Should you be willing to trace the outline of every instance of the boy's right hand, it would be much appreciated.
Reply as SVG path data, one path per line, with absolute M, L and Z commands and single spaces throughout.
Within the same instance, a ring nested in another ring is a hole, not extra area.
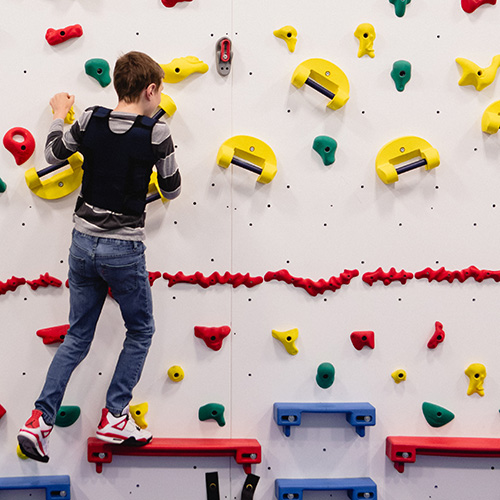
M 55 95 L 50 99 L 49 103 L 52 108 L 54 114 L 53 118 L 56 119 L 60 118 L 64 120 L 73 105 L 75 101 L 75 96 L 64 92 Z

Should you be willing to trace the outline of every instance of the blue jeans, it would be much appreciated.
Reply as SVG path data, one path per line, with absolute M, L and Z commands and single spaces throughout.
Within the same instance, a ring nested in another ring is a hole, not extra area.
M 54 424 L 66 387 L 74 370 L 88 353 L 93 339 L 97 322 L 110 286 L 114 299 L 118 302 L 127 331 L 124 343 L 106 397 L 106 408 L 114 414 L 121 414 L 132 398 L 132 390 L 139 381 L 155 328 L 153 319 L 151 290 L 145 264 L 145 245 L 140 241 L 130 241 L 90 236 L 74 230 L 69 257 L 70 312 L 69 317 L 70 327 L 64 341 L 58 348 L 49 368 L 43 389 L 34 407 L 41 410 L 46 424 Z

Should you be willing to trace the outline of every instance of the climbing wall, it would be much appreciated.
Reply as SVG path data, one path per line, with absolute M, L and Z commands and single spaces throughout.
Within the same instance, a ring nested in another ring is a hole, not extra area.
M 84 71 L 85 62 L 98 57 L 112 64 L 120 54 L 140 49 L 165 65 L 176 57 L 195 56 L 209 65 L 209 70 L 164 87 L 178 108 L 169 121 L 183 178 L 182 196 L 169 203 L 153 202 L 147 208 L 147 269 L 175 275 L 239 273 L 266 279 L 254 287 L 219 284 L 209 287 L 158 279 L 152 285 L 157 332 L 133 402 L 149 402 L 147 421 L 155 437 L 257 439 L 262 447 L 262 462 L 251 469 L 260 479 L 254 498 L 273 498 L 275 479 L 346 478 L 370 477 L 377 485 L 380 499 L 487 499 L 497 492 L 499 458 L 420 456 L 399 474 L 385 453 L 387 436 L 495 438 L 499 435 L 498 294 L 500 283 L 483 273 L 465 280 L 428 280 L 418 272 L 427 269 L 499 271 L 497 236 L 500 230 L 499 136 L 481 132 L 481 117 L 488 106 L 500 98 L 497 81 L 482 90 L 458 85 L 463 69 L 454 61 L 458 56 L 475 62 L 489 77 L 497 68 L 487 69 L 500 46 L 500 6 L 486 4 L 467 14 L 458 0 L 414 0 L 399 17 L 389 0 L 318 0 L 314 2 L 197 0 L 166 8 L 160 0 L 120 1 L 17 0 L 0 5 L 0 55 L 2 63 L 0 133 L 22 126 L 34 134 L 35 154 L 19 167 L 6 149 L 1 148 L 0 177 L 8 187 L 1 195 L 0 282 L 15 277 L 33 281 L 46 274 L 63 282 L 61 287 L 22 285 L 1 295 L 2 345 L 0 352 L 0 404 L 7 412 L 0 420 L 0 468 L 2 477 L 70 475 L 72 499 L 206 499 L 205 472 L 218 472 L 221 499 L 240 499 L 246 474 L 233 457 L 114 457 L 100 475 L 87 460 L 87 438 L 93 436 L 124 334 L 118 306 L 109 298 L 102 314 L 91 353 L 74 374 L 62 404 L 80 406 L 82 416 L 70 427 L 54 429 L 48 465 L 16 457 L 16 434 L 32 408 L 58 344 L 44 345 L 35 331 L 68 322 L 67 259 L 76 192 L 56 200 L 42 200 L 27 188 L 23 172 L 46 167 L 42 151 L 51 116 L 48 99 L 59 90 L 76 94 L 76 114 L 94 104 L 113 107 L 116 103 L 112 85 L 104 88 Z M 439 153 L 441 165 L 427 172 L 423 167 L 401 175 L 396 183 L 385 185 L 375 173 L 375 159 L 385 144 L 404 135 L 425 138 Z M 376 421 L 361 438 L 342 414 L 305 414 L 287 438 L 273 419 L 273 403 L 301 403 L 370 403 L 376 409 Z M 235 135 L 250 135 L 267 143 L 276 154 L 278 173 L 269 184 L 256 183 L 257 175 L 238 167 L 220 168 L 216 160 L 220 145 Z M 350 81 L 350 100 L 338 110 L 328 109 L 329 99 L 305 85 L 298 89 L 290 83 L 296 67 L 310 58 L 327 59 L 342 69 Z M 351 282 L 315 295 L 274 278 L 279 270 L 316 282 L 351 273 Z M 232 327 L 220 350 L 213 351 L 194 335 L 194 326 L 222 327 Z M 215 45 L 225 35 L 233 41 L 232 73 L 224 78 L 216 72 Z M 430 427 L 421 410 L 425 401 L 452 410 L 456 418 L 441 428 Z M 357 57 L 359 44 L 353 33 L 361 22 L 375 26 L 374 57 Z M 46 30 L 78 24 L 83 27 L 83 36 L 52 46 L 45 41 Z M 484 396 L 467 394 L 469 379 L 463 371 L 474 362 L 485 366 Z M 338 141 L 334 164 L 326 165 L 311 145 L 322 134 Z M 198 408 L 210 402 L 225 405 L 225 425 L 198 419 Z M 411 79 L 400 93 L 390 75 L 394 61 L 411 62 Z M 289 24 L 298 30 L 297 46 L 293 54 L 272 32 Z M 317 367 L 326 361 L 335 367 L 335 383 L 325 390 L 316 383 Z M 355 349 L 349 337 L 353 331 L 374 331 L 376 348 Z M 299 329 L 293 356 L 271 333 Z M 0 499 L 45 498 L 43 490 L 0 491 Z M 305 492 L 306 499 L 347 498 L 346 491 Z M 434 350 L 426 346 L 440 321 L 447 336 Z M 186 374 L 177 384 L 167 378 L 167 368 L 179 364 Z M 396 384 L 390 374 L 404 369 L 408 379 Z M 389 281 L 368 279 L 380 267 Z

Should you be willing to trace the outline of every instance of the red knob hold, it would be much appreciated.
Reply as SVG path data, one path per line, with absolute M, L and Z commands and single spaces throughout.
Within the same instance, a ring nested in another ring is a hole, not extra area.
M 210 349 L 217 351 L 221 349 L 222 345 L 223 339 L 228 336 L 231 330 L 229 326 L 211 327 L 195 326 L 195 336 L 203 340 Z
M 17 165 L 20 165 L 26 162 L 33 154 L 35 147 L 35 141 L 33 136 L 27 129 L 20 127 L 16 127 L 9 130 L 5 135 L 3 139 L 3 145 L 14 157 Z M 18 141 L 13 138 L 16 136 L 20 136 L 23 141 Z
M 438 346 L 437 345 L 443 342 L 445 338 L 445 333 L 443 330 L 443 326 L 440 322 L 436 322 L 435 325 L 435 331 L 433 335 L 429 341 L 428 342 L 427 347 L 430 349 L 434 349 Z
M 75 25 L 65 27 L 67 28 L 55 29 L 49 28 L 46 33 L 45 37 L 47 41 L 50 45 L 56 45 L 64 42 L 72 38 L 82 37 L 83 33 L 81 25 L 77 24 Z
M 351 333 L 350 339 L 353 345 L 357 350 L 361 350 L 362 348 L 366 346 L 372 349 L 374 349 L 375 344 L 374 333 L 373 331 L 355 331 Z
M 41 329 L 36 332 L 36 335 L 42 338 L 44 344 L 51 344 L 59 342 L 63 342 L 69 328 L 69 324 L 62 325 L 43 329 Z
M 479 7 L 484 4 L 488 4 L 495 5 L 497 0 L 461 0 L 461 4 L 464 11 L 468 13 L 472 13 L 473 12 Z

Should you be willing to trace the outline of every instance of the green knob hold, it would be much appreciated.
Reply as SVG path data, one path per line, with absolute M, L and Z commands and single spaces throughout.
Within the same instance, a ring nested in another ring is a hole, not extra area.
M 111 82 L 110 67 L 107 61 L 103 59 L 96 58 L 88 60 L 85 64 L 85 70 L 86 74 L 96 79 L 102 87 L 108 86 Z
M 7 187 L 4 181 L 0 178 L 0 193 L 6 192 L 5 191 Z
M 442 407 L 425 401 L 422 405 L 422 410 L 425 418 L 429 425 L 436 428 L 441 427 L 445 425 L 455 418 L 455 415 L 450 411 Z
M 210 403 L 199 408 L 199 421 L 205 421 L 211 419 L 215 420 L 221 427 L 225 425 L 224 413 L 225 409 L 223 405 L 215 403 Z
M 395 12 L 398 17 L 403 17 L 405 13 L 406 9 L 406 6 L 411 3 L 411 0 L 389 0 L 389 2 L 395 6 Z
M 399 60 L 394 63 L 391 73 L 391 76 L 395 84 L 398 91 L 401 92 L 405 90 L 405 87 L 411 78 L 411 64 L 407 61 L 403 60 Z
M 321 388 L 326 389 L 330 387 L 333 384 L 335 376 L 335 369 L 333 365 L 328 362 L 324 362 L 318 366 L 316 378 L 316 382 Z
M 319 136 L 315 138 L 313 144 L 313 148 L 321 157 L 323 161 L 324 165 L 331 165 L 335 160 L 335 155 L 337 147 L 337 143 L 336 140 L 328 136 Z
M 79 417 L 81 412 L 80 407 L 76 406 L 61 406 L 56 417 L 55 425 L 61 427 L 68 427 L 75 423 Z

